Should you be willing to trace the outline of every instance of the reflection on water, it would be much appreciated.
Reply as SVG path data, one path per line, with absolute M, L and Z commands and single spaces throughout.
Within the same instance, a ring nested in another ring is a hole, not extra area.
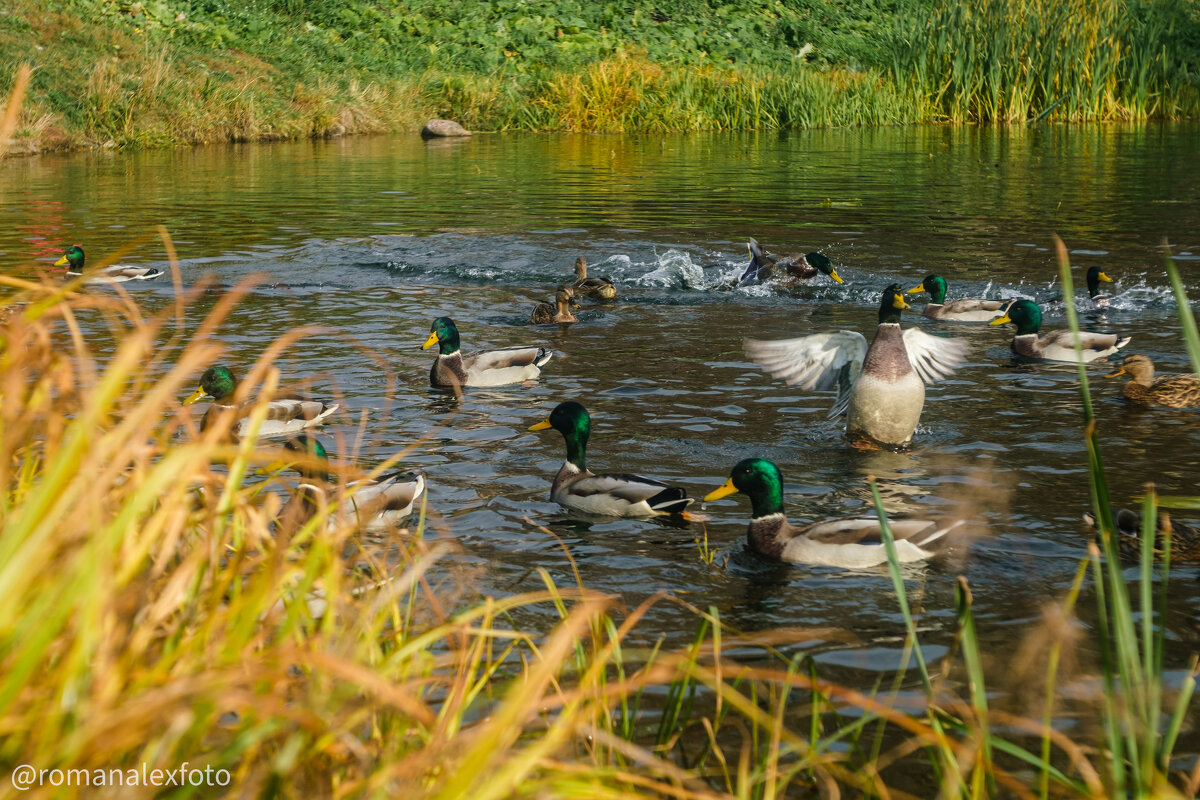
M 735 628 L 824 627 L 853 635 L 803 643 L 841 680 L 894 669 L 902 644 L 895 602 L 883 571 L 854 572 L 767 563 L 742 548 L 749 504 L 736 499 L 706 508 L 717 565 L 703 563 L 695 541 L 699 529 L 646 521 L 569 519 L 546 496 L 563 455 L 561 439 L 525 431 L 562 399 L 580 399 L 594 415 L 590 460 L 596 469 L 641 472 L 703 494 L 722 482 L 743 456 L 769 457 L 785 472 L 787 505 L 795 521 L 869 511 L 866 476 L 875 475 L 888 508 L 897 513 L 972 518 L 972 546 L 950 561 L 915 567 L 908 577 L 923 590 L 923 632 L 933 655 L 952 641 L 954 576 L 970 579 L 985 647 L 1002 654 L 1068 585 L 1088 540 L 1079 516 L 1089 507 L 1075 370 L 1071 365 L 1014 363 L 1007 346 L 1013 329 L 938 325 L 910 313 L 907 323 L 952 331 L 972 344 L 968 365 L 930 390 L 921 426 L 909 453 L 848 448 L 838 421 L 826 419 L 833 393 L 807 393 L 771 380 L 744 359 L 740 341 L 844 328 L 871 334 L 880 289 L 893 281 L 913 286 L 933 270 L 948 278 L 951 296 L 1031 297 L 1044 303 L 1047 328 L 1065 325 L 1049 237 L 1061 233 L 1079 270 L 1098 264 L 1112 278 L 1113 309 L 1083 316 L 1087 327 L 1133 334 L 1131 351 L 1149 354 L 1164 372 L 1184 370 L 1186 360 L 1155 246 L 1170 239 L 1193 297 L 1200 297 L 1200 137 L 1194 124 L 1132 127 L 911 128 L 688 136 L 481 135 L 453 143 L 394 137 L 121 154 L 109 152 L 6 160 L 0 173 L 0 249 L 8 274 L 47 271 L 58 250 L 79 241 L 93 259 L 127 247 L 126 262 L 164 264 L 155 225 L 166 225 L 179 251 L 186 282 L 212 272 L 225 286 L 259 270 L 270 274 L 218 331 L 230 364 L 244 369 L 276 335 L 301 323 L 329 326 L 283 353 L 277 364 L 287 376 L 312 378 L 315 392 L 341 392 L 351 413 L 322 436 L 353 453 L 361 414 L 367 414 L 361 458 L 378 458 L 418 441 L 408 465 L 428 471 L 432 507 L 468 558 L 489 563 L 482 591 L 513 592 L 539 587 L 539 565 L 565 584 L 574 581 L 558 543 L 525 520 L 549 527 L 571 550 L 588 587 L 624 594 L 631 606 L 657 590 L 680 592 L 696 606 L 716 605 Z M 1152 479 L 1164 493 L 1195 494 L 1200 458 L 1200 416 L 1192 412 L 1135 409 L 1120 400 L 1118 382 L 1096 379 L 1097 408 L 1114 497 L 1125 503 Z M 534 385 L 469 392 L 461 404 L 427 386 L 432 355 L 419 350 L 434 316 L 454 316 L 467 348 L 545 343 L 557 353 Z M 846 285 L 818 278 L 789 297 L 764 287 L 717 291 L 744 267 L 749 235 L 776 252 L 820 250 L 832 257 Z M 526 326 L 531 305 L 568 276 L 576 255 L 621 286 L 618 304 L 583 307 L 577 326 Z M 1174 586 L 1173 663 L 1195 647 L 1200 594 L 1195 571 L 1184 568 Z M 660 603 L 644 624 L 674 645 L 691 639 L 693 619 L 679 607 Z M 167 302 L 170 286 L 135 287 L 150 307 Z M 189 313 L 193 327 L 217 299 L 207 295 Z

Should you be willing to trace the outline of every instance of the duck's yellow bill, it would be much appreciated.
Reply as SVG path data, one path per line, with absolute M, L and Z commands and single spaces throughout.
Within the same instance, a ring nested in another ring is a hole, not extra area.
M 54 262 L 53 266 L 61 266 L 68 265 L 70 260 L 64 255 Z
M 924 292 L 925 290 L 923 283 L 915 287 L 907 290 L 906 294 L 908 294 Z
M 844 283 L 843 279 L 838 275 L 836 270 L 831 270 L 830 276 L 836 283 L 840 284 Z
M 905 301 L 901 295 L 895 294 L 893 301 L 893 307 L 899 309 L 907 309 L 912 307 Z
M 438 340 L 436 332 L 431 332 L 428 337 L 425 341 L 421 349 L 427 349 L 438 343 Z
M 1126 370 L 1123 368 L 1121 368 L 1116 371 L 1105 375 L 1106 378 L 1112 378 L 1117 377 L 1121 375 L 1126 374 Z
M 209 394 L 201 385 L 186 399 L 184 400 L 183 405 L 187 405 L 194 404 Z
M 994 320 L 990 321 L 989 325 L 993 326 L 1008 323 L 1012 321 L 1006 311 L 1003 316 Z
M 533 425 L 528 428 L 529 431 L 540 431 L 550 429 L 552 426 L 548 418 Z
M 734 486 L 732 477 L 720 487 L 704 496 L 703 501 L 708 502 L 720 499 L 739 492 L 739 490 Z
M 1104 272 L 1100 272 L 1098 275 L 1099 280 L 1102 282 L 1113 282 L 1112 279 L 1107 276 Z

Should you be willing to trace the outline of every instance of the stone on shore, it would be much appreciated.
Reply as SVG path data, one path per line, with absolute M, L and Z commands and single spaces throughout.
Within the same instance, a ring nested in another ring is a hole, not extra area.
M 471 132 L 462 127 L 459 123 L 451 120 L 437 119 L 432 119 L 427 122 L 421 131 L 421 137 L 426 138 L 457 137 L 470 136 Z

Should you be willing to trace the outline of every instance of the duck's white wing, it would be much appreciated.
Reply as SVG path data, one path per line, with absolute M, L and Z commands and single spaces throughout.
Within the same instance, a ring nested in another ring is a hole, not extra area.
M 950 339 L 928 334 L 918 328 L 914 327 L 903 331 L 903 339 L 910 363 L 924 382 L 928 384 L 947 377 L 965 362 L 969 343 L 963 339 Z
M 159 269 L 118 264 L 109 266 L 87 278 L 89 283 L 116 283 L 134 280 L 151 280 L 163 276 L 163 271 Z
M 798 385 L 804 389 L 826 390 L 837 386 L 838 396 L 829 416 L 834 417 L 846 412 L 850 388 L 861 372 L 868 347 L 865 337 L 854 331 L 836 331 L 787 340 L 744 340 L 746 356 L 775 377 L 783 379 L 788 385 Z

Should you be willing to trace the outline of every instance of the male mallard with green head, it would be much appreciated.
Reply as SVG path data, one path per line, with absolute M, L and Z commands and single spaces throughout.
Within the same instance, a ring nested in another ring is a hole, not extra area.
M 411 513 L 425 489 L 425 477 L 418 473 L 396 471 L 373 478 L 365 478 L 347 483 L 345 487 L 345 502 L 330 518 L 330 524 L 347 524 L 370 532 L 398 527 Z M 305 525 L 321 508 L 337 498 L 337 493 L 330 490 L 336 485 L 330 479 L 328 453 L 317 438 L 301 434 L 285 443 L 285 448 L 302 460 L 286 463 L 301 476 L 302 481 L 279 515 L 279 521 L 291 531 Z
M 776 258 L 766 253 L 754 238 L 750 238 L 748 244 L 751 261 L 737 282 L 737 286 L 745 286 L 768 281 L 789 285 L 810 279 L 819 274 L 827 275 L 838 284 L 844 283 L 829 258 L 818 252 L 811 252 L 804 255 L 794 255 Z
M 1058 330 L 1039 335 L 1042 318 L 1041 310 L 1035 302 L 1025 299 L 1018 299 L 1011 304 L 1003 317 L 992 321 L 990 325 L 998 325 L 1011 322 L 1017 326 L 1017 334 L 1012 341 L 1011 348 L 1014 353 L 1027 358 L 1048 360 L 1086 363 L 1104 358 L 1116 352 L 1130 341 L 1131 337 L 1122 337 L 1117 334 L 1102 334 L 1082 331 L 1078 334 L 1082 357 L 1077 358 L 1074 345 L 1074 336 L 1070 330 Z
M 202 375 L 199 387 L 184 401 L 184 405 L 193 404 L 207 396 L 213 398 L 213 402 L 203 416 L 200 428 L 205 431 L 221 414 L 232 414 L 236 420 L 233 424 L 233 434 L 240 438 L 246 431 L 250 415 L 258 402 L 254 397 L 247 398 L 239 405 L 234 405 L 233 398 L 238 385 L 231 370 L 224 366 L 216 365 L 207 369 Z M 335 412 L 340 406 L 315 400 L 285 397 L 270 400 L 267 404 L 267 415 L 258 431 L 258 436 L 267 437 L 294 434 L 306 428 L 322 424 L 327 417 Z
M 1155 369 L 1153 361 L 1145 355 L 1132 354 L 1125 357 L 1120 368 L 1106 377 L 1116 377 L 1123 374 L 1128 374 L 1131 380 L 1124 385 L 1122 393 L 1126 398 L 1134 402 L 1150 405 L 1159 405 L 1176 408 L 1191 408 L 1200 407 L 1200 380 L 1193 374 L 1166 375 L 1155 379 Z
M 929 335 L 917 328 L 900 330 L 901 310 L 910 307 L 902 297 L 900 284 L 893 284 L 884 291 L 880 303 L 876 335 L 868 348 L 864 335 L 850 331 L 839 331 L 780 341 L 745 340 L 745 349 L 749 358 L 774 376 L 805 389 L 839 388 L 830 418 L 847 413 L 847 434 L 865 437 L 885 445 L 905 445 L 910 441 L 920 419 L 925 395 L 924 385 L 948 376 L 965 361 L 967 341 Z
M 750 549 L 768 558 L 791 562 L 847 568 L 865 568 L 887 562 L 887 556 L 878 516 L 825 520 L 802 527 L 793 526 L 788 522 L 783 503 L 783 480 L 779 468 L 770 461 L 759 458 L 749 458 L 736 463 L 726 483 L 703 498 L 706 503 L 741 492 L 749 497 L 753 515 L 746 532 Z M 946 535 L 962 521 L 941 528 L 933 521 L 916 519 L 889 519 L 899 561 L 903 563 L 921 561 L 935 555 L 950 542 Z
M 1160 511 L 1155 526 L 1156 532 L 1153 552 L 1156 559 L 1160 558 L 1165 550 L 1166 538 L 1169 533 L 1171 548 L 1170 556 L 1173 563 L 1200 563 L 1200 529 L 1175 521 L 1165 512 Z M 1116 528 L 1118 549 L 1122 557 L 1137 561 L 1141 559 L 1142 545 L 1141 539 L 1142 525 L 1142 515 L 1137 511 L 1111 506 L 1111 511 Z M 1084 519 L 1086 524 L 1099 532 L 1093 515 L 1085 512 Z
M 482 351 L 466 355 L 461 352 L 459 332 L 450 317 L 439 317 L 432 322 L 431 331 L 421 349 L 427 349 L 435 345 L 439 345 L 439 353 L 430 371 L 430 383 L 435 388 L 457 388 L 466 386 L 489 387 L 508 385 L 538 378 L 542 367 L 552 358 L 553 352 L 544 347 L 519 347 Z
M 683 512 L 692 501 L 683 489 L 669 486 L 659 481 L 631 474 L 594 474 L 586 467 L 586 449 L 590 433 L 590 415 L 580 403 L 570 401 L 559 404 L 545 420 L 530 427 L 530 432 L 554 428 L 563 435 L 568 455 L 551 486 L 550 499 L 566 508 L 590 514 L 630 517 L 650 516 Z
M 104 268 L 89 276 L 85 282 L 91 284 L 110 284 L 138 280 L 149 280 L 157 278 L 163 274 L 162 270 L 146 267 L 140 267 L 116 264 Z M 63 256 L 54 262 L 54 266 L 67 266 L 66 274 L 70 277 L 83 276 L 85 264 L 85 255 L 83 249 L 78 245 L 73 245 L 65 251 Z
M 1099 286 L 1101 282 L 1109 283 L 1114 282 L 1098 267 L 1094 266 L 1089 268 L 1086 274 L 1086 282 L 1090 298 L 1095 308 L 1105 308 L 1111 305 L 1112 298 L 1107 294 L 1101 294 Z
M 568 285 L 562 285 L 556 292 L 554 304 L 539 302 L 535 307 L 530 318 L 530 324 L 540 325 L 549 324 L 566 324 L 578 322 L 577 317 L 572 313 L 571 309 L 578 306 L 573 300 L 573 289 Z
M 585 258 L 581 256 L 576 259 L 574 267 L 576 280 L 572 285 L 575 295 L 581 297 L 595 298 L 607 300 L 615 299 L 617 295 L 616 289 L 610 278 L 589 277 L 587 273 L 587 266 Z
M 1003 315 L 1011 300 L 991 300 L 972 298 L 965 298 L 946 301 L 947 283 L 940 275 L 932 274 L 925 278 L 921 284 L 907 291 L 908 294 L 927 292 L 930 296 L 930 302 L 924 306 L 923 315 L 932 319 L 948 321 L 967 322 L 987 322 Z

